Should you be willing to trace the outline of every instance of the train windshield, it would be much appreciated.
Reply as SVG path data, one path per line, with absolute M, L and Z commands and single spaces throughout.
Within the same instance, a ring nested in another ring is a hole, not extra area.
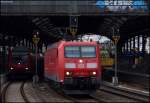
M 22 64 L 27 63 L 27 58 L 29 57 L 25 56 L 13 56 L 12 59 L 12 63 L 16 63 L 14 64 L 21 63 Z
M 94 46 L 66 46 L 65 49 L 65 57 L 96 57 L 96 47 Z

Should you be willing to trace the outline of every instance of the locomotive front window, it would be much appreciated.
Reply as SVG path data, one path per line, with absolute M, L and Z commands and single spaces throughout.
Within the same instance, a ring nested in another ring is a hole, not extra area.
M 93 46 L 82 46 L 81 49 L 81 57 L 96 57 L 96 48 Z
M 65 49 L 65 57 L 96 57 L 96 47 L 94 46 L 66 46 Z
M 16 63 L 15 64 L 19 63 L 24 64 L 22 63 L 27 63 L 27 56 L 21 56 L 23 57 L 19 56 L 13 56 L 12 59 L 12 63 Z
M 79 46 L 66 46 L 65 49 L 65 57 L 80 57 L 80 51 Z

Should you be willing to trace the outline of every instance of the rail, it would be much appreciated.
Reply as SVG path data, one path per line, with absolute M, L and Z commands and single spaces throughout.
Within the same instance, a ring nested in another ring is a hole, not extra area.
M 8 88 L 12 83 L 13 82 L 8 82 L 4 88 L 3 89 L 1 95 L 2 103 L 5 103 L 6 101 L 6 93 Z
M 143 90 L 143 92 L 141 91 L 137 91 L 129 89 L 126 89 L 119 86 L 114 86 L 109 83 L 105 82 L 103 82 L 101 88 L 98 90 L 108 92 L 113 94 L 122 96 L 128 98 L 138 101 L 143 102 L 149 102 L 150 101 L 149 98 L 149 92 L 146 92 L 146 94 Z
M 20 87 L 20 92 L 23 98 L 26 103 L 29 103 L 29 101 L 26 95 L 24 90 L 24 86 L 25 82 L 23 82 Z
M 2 102 L 3 103 L 7 102 L 6 99 L 6 93 L 8 89 L 10 86 L 11 84 L 12 86 L 13 82 L 8 82 L 4 87 L 1 94 Z M 26 103 L 29 103 L 29 101 L 26 95 L 25 96 L 24 87 L 25 82 L 23 82 L 20 87 L 20 92 L 23 99 Z

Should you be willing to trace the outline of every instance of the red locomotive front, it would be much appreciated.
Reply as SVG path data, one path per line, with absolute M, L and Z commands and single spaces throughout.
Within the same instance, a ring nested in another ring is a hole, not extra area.
M 8 65 L 9 71 L 9 76 L 13 77 L 22 76 L 24 74 L 28 74 L 26 75 L 34 73 L 33 72 L 33 70 L 32 57 L 31 57 L 29 49 L 25 47 L 19 47 L 21 46 L 17 47 L 16 47 L 11 50 L 9 50 L 9 54 L 8 61 L 9 61 L 8 63 L 9 67 Z
M 101 77 L 101 69 L 99 59 L 99 45 L 95 42 L 68 42 L 62 41 L 60 42 L 55 44 L 49 47 L 46 53 L 45 54 L 45 76 L 50 79 L 62 85 L 64 89 L 83 90 L 94 90 L 98 88 L 99 88 Z

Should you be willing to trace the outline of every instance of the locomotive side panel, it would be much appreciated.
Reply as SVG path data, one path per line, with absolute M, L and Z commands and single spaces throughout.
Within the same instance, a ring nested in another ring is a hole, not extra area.
M 47 50 L 47 52 L 45 52 L 45 54 L 44 54 L 44 75 L 45 75 L 45 77 L 47 77 L 47 79 L 49 74 L 48 74 L 48 70 L 49 68 L 48 68 L 49 67 L 49 58 L 51 58 L 49 57 L 49 49 Z M 49 77 L 50 78 L 50 77 Z
M 63 82 L 64 80 L 64 43 L 61 43 L 58 47 L 58 73 L 59 81 L 57 82 Z
M 58 77 L 57 69 L 58 65 L 58 61 L 57 48 L 52 48 L 48 49 L 48 50 L 45 55 L 44 66 L 45 64 L 45 76 L 50 79 L 54 81 L 58 81 L 59 78 Z

